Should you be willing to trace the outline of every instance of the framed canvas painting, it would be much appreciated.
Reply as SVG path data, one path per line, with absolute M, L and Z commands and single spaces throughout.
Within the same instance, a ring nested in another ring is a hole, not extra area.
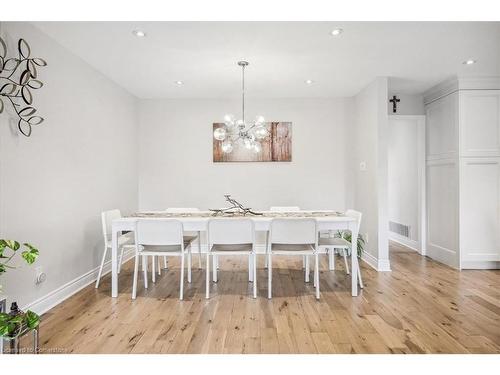
M 259 153 L 252 149 L 247 149 L 242 141 L 238 141 L 233 147 L 232 152 L 228 153 L 223 152 L 222 147 L 222 141 L 213 138 L 213 162 L 290 162 L 292 159 L 292 122 L 268 122 L 265 124 L 269 135 L 265 138 L 258 141 L 262 147 Z M 222 127 L 227 128 L 225 124 L 221 123 L 213 123 L 213 130 Z

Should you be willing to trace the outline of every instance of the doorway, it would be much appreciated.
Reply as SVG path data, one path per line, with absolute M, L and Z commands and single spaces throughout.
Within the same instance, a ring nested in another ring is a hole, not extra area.
M 416 251 L 422 255 L 426 255 L 425 212 L 425 116 L 407 115 L 389 115 L 388 169 L 388 207 L 389 229 L 389 240 Z

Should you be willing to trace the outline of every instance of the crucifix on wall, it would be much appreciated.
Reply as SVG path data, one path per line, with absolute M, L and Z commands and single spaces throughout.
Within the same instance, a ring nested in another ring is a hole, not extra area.
M 396 98 L 398 97 L 394 95 L 391 100 L 389 100 L 393 105 L 393 113 L 396 113 L 397 111 L 397 103 L 400 102 L 400 99 Z

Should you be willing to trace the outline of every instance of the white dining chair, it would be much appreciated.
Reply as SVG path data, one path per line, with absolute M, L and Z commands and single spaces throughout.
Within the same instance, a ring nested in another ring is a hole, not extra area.
M 335 248 L 342 252 L 346 269 L 346 273 L 349 274 L 349 267 L 347 259 L 348 253 L 350 250 L 351 256 L 357 256 L 357 250 L 352 251 L 351 247 L 351 243 L 342 237 L 334 237 L 330 236 L 325 238 L 326 237 L 319 236 L 318 241 L 318 246 L 319 252 L 323 252 L 328 254 L 329 258 L 329 268 L 333 269 L 335 264 L 331 261 L 334 256 Z M 353 210 L 347 210 L 345 215 L 354 218 L 359 228 L 361 221 L 362 216 L 361 212 Z M 358 261 L 358 278 L 360 287 L 363 288 L 363 284 L 360 267 Z
M 199 269 L 203 268 L 202 267 L 201 244 L 201 232 L 199 231 L 195 232 L 191 232 L 187 231 L 189 232 L 184 232 L 184 236 L 185 242 L 188 241 L 192 244 L 196 240 L 198 244 L 198 257 Z M 191 208 L 170 207 L 166 209 L 167 213 L 179 214 L 186 213 L 199 213 L 201 209 L 197 208 Z M 165 257 L 165 268 L 167 268 L 167 263 Z M 190 250 L 192 247 L 190 245 Z
M 102 230 L 104 242 L 104 249 L 101 261 L 95 286 L 98 289 L 103 269 L 108 249 L 112 249 L 112 222 L 114 219 L 118 219 L 122 217 L 120 210 L 116 209 L 102 212 L 101 214 Z M 131 249 L 135 247 L 133 233 L 129 232 L 129 233 L 122 235 L 118 235 L 118 245 L 120 252 L 118 263 L 118 273 L 120 273 L 123 259 L 124 249 Z
M 299 206 L 271 206 L 270 209 L 271 212 L 279 212 L 283 213 L 288 212 L 300 212 L 301 210 Z M 310 261 L 304 256 L 303 259 L 303 263 L 302 268 L 305 269 L 306 267 L 306 263 Z M 265 268 L 267 268 L 267 262 L 268 260 L 266 255 L 265 262 Z M 266 249 L 267 247 L 267 238 L 266 240 Z
M 315 219 L 307 218 L 274 218 L 271 222 L 269 238 L 267 250 L 268 264 L 268 298 L 272 299 L 272 255 L 287 255 L 314 256 L 315 261 L 314 272 L 314 285 L 316 289 L 316 298 L 320 299 L 319 280 L 319 264 L 317 247 L 318 243 L 318 236 L 317 223 Z M 309 271 L 306 264 L 305 281 L 309 282 Z
M 206 298 L 208 299 L 210 295 L 210 256 L 212 256 L 213 266 L 213 281 L 217 283 L 217 257 L 221 256 L 238 255 L 248 256 L 249 266 L 249 281 L 253 281 L 253 298 L 256 298 L 257 294 L 256 266 L 255 235 L 254 224 L 252 220 L 247 218 L 214 218 L 209 220 L 208 225 L 208 249 L 206 257 Z
M 183 300 L 184 288 L 185 258 L 187 254 L 188 282 L 191 282 L 191 258 L 188 249 L 190 243 L 184 242 L 183 226 L 181 222 L 175 219 L 141 219 L 136 222 L 135 235 L 135 259 L 133 285 L 132 292 L 132 299 L 136 299 L 137 291 L 137 286 L 139 257 L 142 257 L 143 265 L 147 265 L 147 257 L 150 256 L 154 257 L 159 256 L 173 256 L 181 258 L 180 282 L 180 300 Z M 144 285 L 146 289 L 148 288 L 147 267 L 143 267 L 144 277 Z M 153 275 L 155 274 L 153 269 Z

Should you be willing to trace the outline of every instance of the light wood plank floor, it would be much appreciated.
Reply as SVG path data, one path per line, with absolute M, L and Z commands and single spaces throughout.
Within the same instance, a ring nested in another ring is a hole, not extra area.
M 119 298 L 110 299 L 110 276 L 105 277 L 98 291 L 91 285 L 45 314 L 41 327 L 41 352 L 88 353 L 500 353 L 500 271 L 456 271 L 391 243 L 391 273 L 377 273 L 366 264 L 362 264 L 365 287 L 358 298 L 350 297 L 350 278 L 346 275 L 341 258 L 337 258 L 335 272 L 328 272 L 326 258 L 322 258 L 320 279 L 321 300 L 315 301 L 313 286 L 304 284 L 300 258 L 274 257 L 273 300 L 267 300 L 267 273 L 261 261 L 258 273 L 258 299 L 251 298 L 251 286 L 247 281 L 247 263 L 244 257 L 221 258 L 218 284 L 212 284 L 210 301 L 205 299 L 204 272 L 193 268 L 193 283 L 187 286 L 184 301 L 178 301 L 179 264 L 172 260 L 169 267 L 146 292 L 140 279 L 137 300 L 130 300 L 132 261 L 125 264 L 120 277 L 121 288 Z

